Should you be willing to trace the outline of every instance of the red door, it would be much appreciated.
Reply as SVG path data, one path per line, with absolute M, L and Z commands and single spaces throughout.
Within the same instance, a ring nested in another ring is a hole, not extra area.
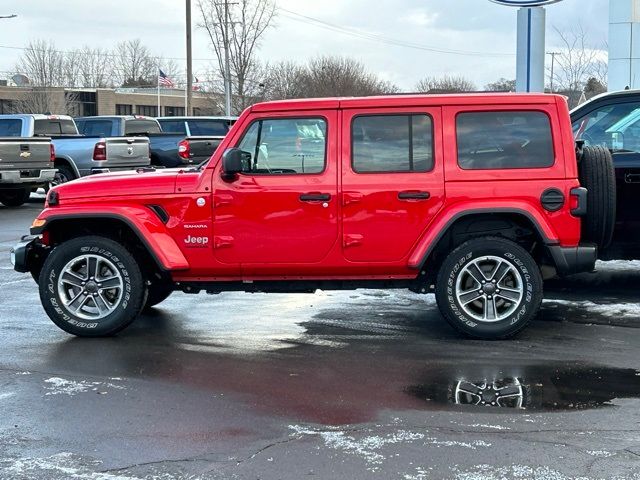
M 216 259 L 222 262 L 259 266 L 251 271 L 260 271 L 259 264 L 307 264 L 321 262 L 338 240 L 337 153 L 337 112 L 325 111 L 302 112 L 295 116 L 272 115 L 263 119 L 255 118 L 247 126 L 236 147 L 247 152 L 247 170 L 234 181 L 226 182 L 216 173 L 214 183 L 214 248 Z
M 348 110 L 343 111 L 342 128 L 342 192 L 343 252 L 346 259 L 353 262 L 400 262 L 408 255 L 444 202 L 444 185 L 441 124 L 441 108 L 417 108 Z

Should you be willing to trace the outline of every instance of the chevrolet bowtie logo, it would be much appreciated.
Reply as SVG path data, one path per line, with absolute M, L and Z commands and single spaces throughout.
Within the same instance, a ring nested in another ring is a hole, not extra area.
M 27 151 L 26 151 L 19 153 L 19 156 L 23 158 L 27 158 L 31 156 L 31 153 Z

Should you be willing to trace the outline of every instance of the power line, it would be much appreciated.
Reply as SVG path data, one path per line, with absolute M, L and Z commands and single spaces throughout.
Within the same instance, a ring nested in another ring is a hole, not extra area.
M 385 36 L 338 25 L 292 11 L 282 7 L 278 7 L 280 11 L 284 12 L 284 16 L 290 19 L 322 28 L 372 41 L 391 45 L 444 54 L 490 57 L 511 57 L 516 55 L 509 53 L 470 51 L 450 49 L 446 49 L 409 42 Z

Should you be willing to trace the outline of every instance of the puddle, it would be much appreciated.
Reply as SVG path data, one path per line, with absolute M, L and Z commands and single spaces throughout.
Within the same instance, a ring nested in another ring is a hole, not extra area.
M 614 406 L 616 399 L 629 398 L 640 398 L 640 374 L 637 370 L 581 365 L 542 365 L 501 368 L 476 366 L 470 367 L 440 367 L 433 370 L 434 376 L 426 375 L 423 382 L 405 388 L 406 393 L 425 401 L 425 405 L 440 409 L 444 406 L 481 409 L 483 413 L 508 409 L 551 411 L 589 409 Z

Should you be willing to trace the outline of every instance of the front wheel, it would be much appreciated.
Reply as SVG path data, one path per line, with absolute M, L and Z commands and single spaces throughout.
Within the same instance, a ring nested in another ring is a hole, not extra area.
M 63 243 L 52 250 L 44 264 L 39 279 L 40 298 L 46 313 L 57 326 L 69 333 L 79 336 L 92 337 L 113 335 L 128 326 L 136 318 L 143 306 L 146 299 L 146 288 L 139 266 L 134 258 L 125 247 L 112 240 L 97 236 L 86 236 L 73 239 Z
M 486 339 L 497 339 L 509 337 L 520 331 L 536 316 L 542 300 L 543 292 L 543 285 L 539 267 L 528 252 L 512 241 L 496 237 L 486 237 L 467 241 L 451 252 L 443 262 L 436 283 L 436 298 L 440 311 L 447 321 L 457 330 L 471 337 Z

